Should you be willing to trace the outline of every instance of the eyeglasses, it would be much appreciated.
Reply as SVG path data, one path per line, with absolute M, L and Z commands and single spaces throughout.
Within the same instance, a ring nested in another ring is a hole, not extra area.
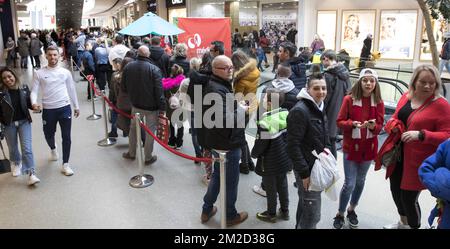
M 217 67 L 214 69 L 224 70 L 229 72 L 233 70 L 235 68 L 232 66 L 228 66 L 230 67 Z

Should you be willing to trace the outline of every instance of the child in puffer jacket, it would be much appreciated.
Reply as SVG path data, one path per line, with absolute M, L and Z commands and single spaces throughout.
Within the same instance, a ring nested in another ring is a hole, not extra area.
M 433 196 L 437 198 L 437 206 L 432 210 L 428 220 L 430 227 L 435 219 L 439 215 L 437 229 L 450 229 L 450 139 L 448 139 L 440 145 L 435 153 L 426 159 L 419 168 L 419 176 L 423 184 L 427 187 L 431 194 Z
M 170 121 L 170 135 L 168 145 L 176 149 L 181 148 L 183 143 L 184 127 L 182 126 L 182 122 L 178 122 L 174 120 L 183 120 L 183 117 L 175 117 L 175 115 L 173 120 L 172 115 L 175 109 L 177 109 L 181 107 L 178 96 L 178 92 L 181 82 L 186 78 L 183 74 L 183 68 L 177 64 L 174 64 L 171 69 L 171 77 L 162 79 L 162 83 L 164 92 L 166 99 L 166 110 L 167 116 Z M 177 127 L 176 137 L 175 135 L 175 123 Z
M 251 153 L 251 156 L 258 159 L 255 171 L 258 175 L 262 176 L 262 180 L 267 196 L 267 210 L 256 214 L 257 218 L 263 221 L 275 223 L 277 219 L 277 194 L 280 202 L 279 217 L 285 220 L 289 220 L 289 204 L 287 174 L 288 170 L 292 168 L 290 159 L 288 156 L 286 148 L 286 134 L 288 110 L 284 109 L 273 109 L 273 107 L 278 107 L 283 103 L 285 94 L 276 88 L 268 88 L 265 96 L 263 102 L 264 109 L 268 111 L 258 118 L 258 132 L 256 141 Z

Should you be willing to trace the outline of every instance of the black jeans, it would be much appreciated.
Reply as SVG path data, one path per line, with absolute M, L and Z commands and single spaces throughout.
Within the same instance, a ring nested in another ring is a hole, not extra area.
M 284 212 L 288 211 L 289 207 L 288 185 L 287 181 L 287 177 L 286 173 L 282 173 L 284 174 L 266 176 L 262 176 L 262 181 L 264 185 L 266 191 L 267 197 L 267 211 L 272 215 L 276 215 L 277 199 L 277 193 L 279 198 L 281 210 Z
M 110 89 L 110 83 L 112 72 L 112 70 L 108 64 L 99 64 L 101 65 L 97 65 L 96 72 L 97 84 L 100 90 L 105 90 L 106 83 L 108 82 L 108 86 Z
M 414 191 L 404 190 L 400 188 L 402 178 L 403 170 L 403 162 L 398 162 L 390 178 L 390 187 L 392 196 L 400 216 L 407 216 L 408 225 L 412 228 L 420 228 L 421 222 L 421 212 L 418 200 L 421 191 Z

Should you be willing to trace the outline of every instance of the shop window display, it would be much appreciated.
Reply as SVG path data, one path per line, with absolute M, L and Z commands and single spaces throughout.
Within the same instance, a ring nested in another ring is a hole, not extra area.
M 445 21 L 441 16 L 439 19 L 435 20 L 431 17 L 431 21 L 433 29 L 433 35 L 435 39 L 438 52 L 440 52 L 440 51 L 445 40 L 444 35 L 446 31 L 447 21 Z M 432 60 L 432 58 L 430 46 L 426 30 L 425 22 L 423 22 L 422 27 L 421 47 L 420 56 L 420 60 Z
M 337 15 L 336 11 L 320 11 L 319 9 L 317 16 L 317 32 L 316 32 L 321 38 L 324 41 L 325 49 L 330 49 L 335 50 L 336 36 L 336 21 Z
M 387 59 L 413 59 L 414 53 L 414 49 L 417 25 L 417 10 L 381 10 L 380 26 L 379 47 L 382 58 Z
M 375 20 L 376 10 L 349 10 L 347 11 L 343 11 L 342 16 L 341 46 L 341 49 L 345 49 L 351 57 L 359 57 L 362 49 L 364 39 L 366 38 L 368 34 L 374 34 L 375 28 Z

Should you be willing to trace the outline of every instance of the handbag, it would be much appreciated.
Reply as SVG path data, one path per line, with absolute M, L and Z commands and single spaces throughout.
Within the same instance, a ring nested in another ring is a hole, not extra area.
M 0 146 L 3 156 L 4 159 L 0 160 L 0 174 L 11 172 L 11 168 L 10 161 L 7 159 L 3 148 L 2 142 L 0 139 Z
M 381 164 L 386 168 L 396 164 L 399 160 L 401 155 L 401 145 L 399 141 L 398 143 L 396 143 L 392 149 L 385 153 L 383 155 L 381 159 Z
M 158 138 L 159 139 L 165 143 L 163 144 L 168 144 L 169 136 L 169 122 L 168 118 L 163 115 L 159 115 L 158 119 L 159 119 L 157 127 L 157 134 L 156 134 Z

